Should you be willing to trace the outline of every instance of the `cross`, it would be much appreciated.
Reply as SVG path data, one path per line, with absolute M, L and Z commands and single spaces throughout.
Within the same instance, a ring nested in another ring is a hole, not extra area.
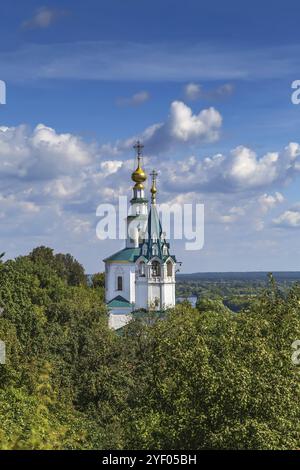
M 140 158 L 142 154 L 142 150 L 144 147 L 144 146 L 138 139 L 133 147 L 136 150 L 138 159 Z
M 158 175 L 158 174 L 154 169 L 150 174 L 151 177 L 152 175 L 152 180 L 154 184 L 156 182 L 156 178 Z

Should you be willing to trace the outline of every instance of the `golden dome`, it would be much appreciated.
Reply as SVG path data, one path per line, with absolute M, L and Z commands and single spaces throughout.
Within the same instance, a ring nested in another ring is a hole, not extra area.
M 155 183 L 153 183 L 151 188 L 150 191 L 152 194 L 156 194 L 157 193 L 157 189 L 155 185 Z
M 136 183 L 143 183 L 145 180 L 146 182 L 147 177 L 146 173 L 144 171 L 140 166 L 140 164 L 138 164 L 138 166 L 134 172 L 133 172 L 131 176 L 132 180 Z
M 134 189 L 140 190 L 144 189 L 144 185 L 141 183 L 137 183 L 134 185 Z
M 157 173 L 154 169 L 151 174 L 152 178 L 152 185 L 150 191 L 152 195 L 152 204 L 155 204 L 156 200 L 156 195 L 157 191 L 156 184 L 156 179 L 158 174 Z

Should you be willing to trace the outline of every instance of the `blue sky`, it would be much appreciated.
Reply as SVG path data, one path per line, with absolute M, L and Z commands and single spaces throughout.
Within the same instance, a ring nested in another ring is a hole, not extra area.
M 58 251 L 69 251 L 81 261 L 89 273 L 103 269 L 102 259 L 121 246 L 123 242 L 98 240 L 95 233 L 97 205 L 103 202 L 115 202 L 118 195 L 129 193 L 133 153 L 131 145 L 136 137 L 144 139 L 146 170 L 156 166 L 159 172 L 160 199 L 165 202 L 197 202 L 205 204 L 205 245 L 200 252 L 185 252 L 183 242 L 174 242 L 174 250 L 183 263 L 182 271 L 300 270 L 300 201 L 299 192 L 300 149 L 299 142 L 300 107 L 291 103 L 291 83 L 300 77 L 300 35 L 298 21 L 300 10 L 298 1 L 260 2 L 216 1 L 208 4 L 194 0 L 155 0 L 151 2 L 130 0 L 28 2 L 7 2 L 1 6 L 0 55 L 0 80 L 5 80 L 7 87 L 7 103 L 0 106 L 0 210 L 2 243 L 8 257 L 24 254 L 36 245 L 46 244 Z

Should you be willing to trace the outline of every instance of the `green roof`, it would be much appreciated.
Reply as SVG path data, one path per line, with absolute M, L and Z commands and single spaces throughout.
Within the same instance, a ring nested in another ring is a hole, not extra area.
M 152 236 L 154 233 L 159 240 L 160 238 L 162 233 L 162 229 L 161 224 L 157 210 L 156 205 L 152 204 L 149 215 L 148 220 L 148 234 L 150 241 Z
M 125 308 L 131 307 L 131 306 L 130 302 L 126 300 L 126 299 L 119 295 L 119 296 L 116 297 L 109 302 L 107 303 L 108 307 L 112 307 L 114 308 L 118 307 L 122 308 L 127 307 Z
M 104 262 L 120 261 L 133 262 L 134 262 L 136 258 L 140 255 L 140 248 L 124 248 L 104 260 Z

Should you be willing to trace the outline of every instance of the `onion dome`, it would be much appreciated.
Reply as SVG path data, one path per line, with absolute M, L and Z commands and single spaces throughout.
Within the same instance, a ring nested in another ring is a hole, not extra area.
M 144 170 L 142 169 L 141 164 L 142 153 L 143 145 L 139 142 L 141 141 L 137 141 L 134 147 L 137 153 L 137 157 L 138 165 L 136 169 L 132 174 L 131 176 L 132 180 L 136 183 L 134 187 L 136 189 L 144 189 L 143 183 L 147 180 L 147 176 Z
M 132 174 L 131 177 L 134 182 L 140 184 L 146 181 L 147 177 L 146 173 L 144 171 L 141 167 L 140 165 L 140 161 L 138 162 L 138 166 L 136 169 Z
M 150 191 L 152 195 L 152 203 L 155 204 L 156 200 L 156 195 L 157 191 L 156 184 L 156 179 L 158 174 L 157 173 L 154 169 L 151 174 L 152 178 L 152 185 Z

